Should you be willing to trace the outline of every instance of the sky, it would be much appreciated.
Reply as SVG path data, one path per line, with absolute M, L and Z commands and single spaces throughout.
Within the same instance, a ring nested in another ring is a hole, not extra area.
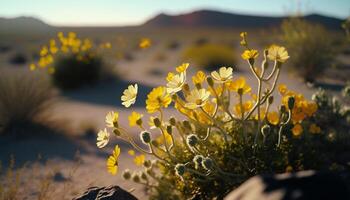
M 207 9 L 238 13 L 239 14 L 246 14 L 276 16 L 286 15 L 289 13 L 294 13 L 298 10 L 305 14 L 312 13 L 318 13 L 345 19 L 350 13 L 350 0 L 170 0 L 74 0 L 0 0 L 0 17 L 34 16 L 52 25 L 63 26 L 85 26 L 90 25 L 94 26 L 135 25 L 141 24 L 152 17 L 160 13 L 174 14 L 180 14 L 200 9 Z

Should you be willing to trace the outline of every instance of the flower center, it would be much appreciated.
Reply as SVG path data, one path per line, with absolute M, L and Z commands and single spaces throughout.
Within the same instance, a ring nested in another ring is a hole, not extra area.
M 200 105 L 204 102 L 200 99 L 197 99 L 196 102 L 197 105 Z

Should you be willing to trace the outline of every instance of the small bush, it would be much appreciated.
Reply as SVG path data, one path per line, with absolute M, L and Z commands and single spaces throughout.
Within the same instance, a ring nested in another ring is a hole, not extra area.
M 27 57 L 22 53 L 17 52 L 16 54 L 15 52 L 14 56 L 13 54 L 9 61 L 10 63 L 15 65 L 19 65 L 27 63 Z
M 217 44 L 205 44 L 201 45 L 191 46 L 184 51 L 183 56 L 186 61 L 193 61 L 197 65 L 204 68 L 208 70 L 212 70 L 218 68 L 216 67 L 225 66 L 229 66 L 233 67 L 236 63 L 236 60 L 234 56 L 234 49 L 228 46 Z
M 176 41 L 171 41 L 166 44 L 166 48 L 170 50 L 175 50 L 179 48 L 180 46 L 180 42 Z
M 41 79 L 39 80 L 31 74 L 24 74 L 12 73 L 1 71 L 0 76 L 0 133 L 6 134 L 10 134 L 14 132 L 19 134 L 26 131 L 28 126 L 42 122 L 45 112 L 49 107 L 53 99 L 53 96 L 50 85 L 46 81 Z
M 317 76 L 321 75 L 325 68 L 329 67 L 333 60 L 332 40 L 329 32 L 325 28 L 320 25 L 311 24 L 307 22 L 297 18 L 294 18 L 286 20 L 282 23 L 282 36 L 285 44 L 291 53 L 291 67 L 296 70 L 298 74 L 299 74 L 303 77 L 305 81 L 312 82 L 317 78 Z

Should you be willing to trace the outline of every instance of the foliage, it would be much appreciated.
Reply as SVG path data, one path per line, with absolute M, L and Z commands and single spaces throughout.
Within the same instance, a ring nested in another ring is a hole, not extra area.
M 281 26 L 283 40 L 285 44 L 291 53 L 291 67 L 299 74 L 303 77 L 305 81 L 314 81 L 317 76 L 321 75 L 324 70 L 332 63 L 334 54 L 332 46 L 332 41 L 330 33 L 326 29 L 320 25 L 311 24 L 298 18 L 293 18 L 284 21 Z
M 98 45 L 94 44 L 90 39 L 81 39 L 77 37 L 76 33 L 70 32 L 67 37 L 61 32 L 59 32 L 56 38 L 51 39 L 48 45 L 44 45 L 40 51 L 40 57 L 37 64 L 30 64 L 30 70 L 33 71 L 37 69 L 45 69 L 50 74 L 55 85 L 62 89 L 73 89 L 88 85 L 92 85 L 111 74 L 104 61 L 102 56 L 101 51 L 112 48 L 109 42 Z
M 12 73 L 5 71 L 1 71 L 0 76 L 0 125 L 2 129 L 0 132 L 7 133 L 20 131 L 21 129 L 25 130 L 28 125 L 37 123 L 44 120 L 43 115 L 50 105 L 53 99 L 53 95 L 50 84 L 47 84 L 47 81 L 43 79 L 39 79 L 33 74 L 23 74 L 14 72 Z
M 122 175 L 127 180 L 131 180 L 144 185 L 150 194 L 151 199 L 223 199 L 226 194 L 246 180 L 254 175 L 268 173 L 279 173 L 311 169 L 316 170 L 344 170 L 347 166 L 347 160 L 340 156 L 350 153 L 349 137 L 348 133 L 338 138 L 324 130 L 319 118 L 324 114 L 329 116 L 324 105 L 315 96 L 315 101 L 309 101 L 301 94 L 291 90 L 284 84 L 277 84 L 282 69 L 289 58 L 287 50 L 283 47 L 274 44 L 262 52 L 263 60 L 260 67 L 256 65 L 256 60 L 259 56 L 259 52 L 251 48 L 247 40 L 247 33 L 241 33 L 241 44 L 245 49 L 241 56 L 246 62 L 253 75 L 258 83 L 256 92 L 246 82 L 244 77 L 235 77 L 231 67 L 222 67 L 208 75 L 201 71 L 197 72 L 192 78 L 193 90 L 187 80 L 187 70 L 189 64 L 185 63 L 177 67 L 175 72 L 170 72 L 166 78 L 168 84 L 153 89 L 147 96 L 146 109 L 151 116 L 147 127 L 143 121 L 143 114 L 132 112 L 128 119 L 131 127 L 137 126 L 140 130 L 140 139 L 145 146 L 140 146 L 129 131 L 118 123 L 119 113 L 114 111 L 108 113 L 106 117 L 106 124 L 108 128 L 100 131 L 97 140 L 97 147 L 102 148 L 109 144 L 110 130 L 120 139 L 131 144 L 140 154 L 136 156 L 134 151 L 129 150 L 129 154 L 134 157 L 135 165 L 143 165 L 143 170 L 132 172 L 125 170 Z M 108 171 L 113 174 L 118 173 L 118 158 L 121 150 L 117 144 L 112 154 L 108 159 L 107 163 Z M 137 96 L 137 85 L 131 85 L 124 92 L 122 99 L 127 107 L 135 103 Z M 173 106 L 183 117 L 173 117 L 167 118 L 164 112 L 168 106 Z M 282 101 L 273 103 L 276 96 L 276 89 Z M 272 108 L 277 103 L 277 109 Z
M 206 44 L 196 45 L 192 46 L 184 50 L 183 55 L 184 60 L 191 61 L 192 61 L 197 65 L 200 67 L 210 70 L 217 68 L 219 66 L 233 66 L 236 64 L 236 60 L 234 56 L 234 52 L 233 48 L 225 45 L 220 44 L 216 44 L 204 43 Z

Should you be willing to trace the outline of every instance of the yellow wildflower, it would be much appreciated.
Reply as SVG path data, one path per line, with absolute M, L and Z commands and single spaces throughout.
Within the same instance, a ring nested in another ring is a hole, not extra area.
M 143 115 L 134 111 L 133 111 L 131 115 L 128 117 L 129 121 L 129 125 L 132 127 L 138 125 L 139 122 L 138 121 L 142 119 Z
M 98 133 L 97 142 L 96 144 L 98 148 L 102 148 L 106 146 L 108 144 L 109 140 L 110 133 L 106 130 L 106 127 L 104 130 L 100 130 Z
M 171 103 L 171 99 L 170 95 L 166 92 L 166 88 L 164 87 L 156 87 L 158 88 L 154 88 L 147 96 L 146 104 L 146 108 L 149 113 L 153 113 L 157 111 L 161 108 L 164 107 L 166 108 Z
M 134 159 L 134 163 L 138 166 L 144 165 L 143 164 L 145 160 L 145 155 L 141 154 L 141 155 L 135 157 Z
M 147 38 L 142 38 L 139 44 L 139 47 L 143 49 L 149 48 L 151 45 L 151 40 Z
M 321 128 L 315 124 L 311 124 L 311 126 L 309 128 L 309 132 L 315 134 L 317 134 L 321 132 Z
M 173 75 L 172 77 L 169 77 L 169 73 L 167 78 L 168 82 L 166 86 L 167 86 L 167 92 L 170 94 L 174 94 L 182 89 L 182 87 L 185 83 L 186 79 L 186 77 L 184 73 L 180 73 L 180 74 Z
M 242 104 L 243 110 L 243 114 L 241 110 L 241 106 L 240 104 L 236 104 L 234 108 L 235 108 L 235 113 L 239 116 L 240 116 L 245 113 L 249 111 L 252 107 L 253 106 L 253 102 L 251 101 L 247 101 Z
M 183 63 L 183 64 L 177 67 L 176 66 L 176 70 L 178 73 L 182 73 L 186 72 L 187 68 L 189 67 L 189 63 Z
M 117 173 L 118 169 L 118 160 L 120 153 L 120 149 L 118 145 L 116 145 L 112 155 L 110 156 L 109 157 L 107 161 L 107 171 L 113 175 L 115 175 Z
M 287 86 L 285 84 L 281 84 L 278 86 L 278 90 L 279 92 L 282 96 L 285 95 L 288 90 L 287 91 Z
M 185 105 L 186 108 L 191 109 L 195 109 L 204 106 L 208 99 L 209 99 L 210 93 L 210 92 L 205 89 L 198 89 L 200 90 L 195 89 L 190 92 L 190 93 L 186 98 L 187 102 Z
M 129 85 L 127 89 L 125 90 L 124 91 L 122 96 L 121 98 L 122 102 L 123 100 L 122 105 L 124 105 L 125 107 L 129 107 L 136 102 L 136 99 L 138 91 L 138 86 L 136 83 L 133 87 L 133 85 Z
M 34 64 L 30 64 L 29 69 L 31 70 L 29 71 L 34 71 L 36 69 L 36 65 Z
M 105 118 L 105 121 L 107 125 L 107 127 L 111 127 L 111 128 L 116 126 L 118 122 L 118 118 L 119 116 L 118 112 L 116 112 L 110 111 L 112 112 L 108 112 Z
M 245 94 L 251 91 L 251 87 L 250 86 L 246 84 L 246 81 L 244 77 L 239 77 L 238 79 L 234 81 L 230 81 L 227 83 L 228 89 L 232 91 L 236 91 L 238 93 Z
M 300 136 L 303 131 L 303 130 L 302 126 L 298 123 L 297 125 L 296 123 L 292 129 L 292 132 L 294 136 Z
M 135 151 L 133 150 L 129 150 L 128 153 L 129 155 L 134 156 L 135 155 Z
M 166 79 L 169 83 L 173 78 L 175 76 L 174 73 L 170 72 L 169 72 L 166 78 Z
M 253 59 L 257 58 L 259 54 L 257 50 L 252 49 L 250 50 L 246 50 L 242 53 L 241 57 L 245 60 Z
M 194 84 L 201 84 L 205 81 L 206 77 L 205 73 L 202 71 L 198 71 L 195 76 L 192 77 L 192 80 Z
M 267 56 L 270 60 L 277 61 L 283 63 L 289 58 L 288 52 L 287 51 L 284 47 L 276 45 L 271 45 L 268 50 L 268 54 Z
M 233 73 L 232 74 L 233 69 L 230 67 L 221 67 L 219 70 L 219 72 L 215 71 L 212 72 L 211 75 L 215 81 L 220 82 L 218 83 L 223 83 L 228 81 L 228 80 L 232 79 Z
M 274 112 L 269 112 L 267 115 L 267 119 L 271 124 L 276 125 L 279 123 L 279 114 L 277 112 L 273 111 Z

